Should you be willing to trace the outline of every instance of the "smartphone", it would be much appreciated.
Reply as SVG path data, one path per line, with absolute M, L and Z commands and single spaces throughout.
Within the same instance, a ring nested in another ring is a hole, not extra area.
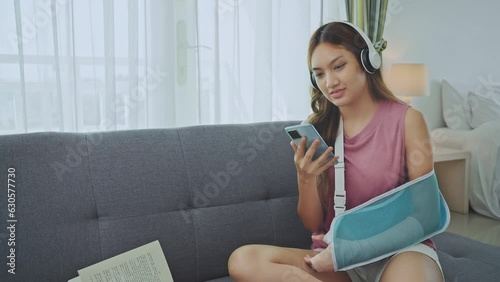
M 321 136 L 312 124 L 299 124 L 301 125 L 290 126 L 285 128 L 285 130 L 293 142 L 298 146 L 299 146 L 302 137 L 306 137 L 306 150 L 308 150 L 312 144 L 315 139 L 319 139 L 320 143 L 315 152 L 313 156 L 313 161 L 319 157 L 327 150 L 328 146 Z M 328 157 L 327 161 L 334 157 L 333 151 Z

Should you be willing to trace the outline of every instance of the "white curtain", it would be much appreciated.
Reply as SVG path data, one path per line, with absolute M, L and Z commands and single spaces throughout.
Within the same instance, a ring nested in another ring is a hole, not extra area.
M 0 85 L 0 134 L 48 131 L 79 132 L 147 128 L 164 128 L 204 124 L 243 123 L 277 120 L 301 120 L 309 114 L 309 86 L 306 60 L 308 40 L 313 31 L 323 22 L 345 18 L 345 12 L 338 0 L 114 0 L 12 0 L 0 2 L 0 35 Z

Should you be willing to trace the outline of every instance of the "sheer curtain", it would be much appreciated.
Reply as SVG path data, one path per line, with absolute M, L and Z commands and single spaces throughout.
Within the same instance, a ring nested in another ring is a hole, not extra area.
M 0 43 L 0 134 L 48 131 L 76 132 L 186 126 L 203 124 L 242 123 L 276 120 L 304 119 L 309 113 L 309 90 L 306 58 L 307 46 L 310 35 L 321 23 L 346 17 L 338 0 L 143 0 L 12 0 L 0 2 L 0 15 L 2 19 Z

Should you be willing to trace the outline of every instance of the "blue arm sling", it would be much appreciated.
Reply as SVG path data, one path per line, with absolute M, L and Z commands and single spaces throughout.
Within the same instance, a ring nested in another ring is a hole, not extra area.
M 405 248 L 421 242 L 445 230 L 449 224 L 450 216 L 448 207 L 439 189 L 434 170 L 420 177 L 395 188 L 345 212 L 346 196 L 345 192 L 343 138 L 343 123 L 340 119 L 339 132 L 335 144 L 335 155 L 339 156 L 338 162 L 335 166 L 335 186 L 334 201 L 335 217 L 332 222 L 330 230 L 324 237 L 324 241 L 331 245 L 333 263 L 335 271 L 343 271 L 374 262 L 394 254 Z

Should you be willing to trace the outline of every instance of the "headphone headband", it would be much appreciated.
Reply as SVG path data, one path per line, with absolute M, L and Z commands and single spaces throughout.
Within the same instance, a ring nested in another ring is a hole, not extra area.
M 366 44 L 368 48 L 362 49 L 360 56 L 360 60 L 363 67 L 367 73 L 372 74 L 381 67 L 381 59 L 380 55 L 376 50 L 373 44 L 366 34 L 358 27 L 354 24 L 350 22 L 346 21 L 335 21 L 325 25 L 329 25 L 335 23 L 340 23 L 345 24 L 353 28 L 362 38 Z M 314 74 L 311 70 L 310 72 L 310 80 L 313 87 L 319 91 L 320 91 L 315 79 Z
M 373 44 L 369 38 L 359 27 L 352 23 L 347 21 L 337 21 L 338 23 L 342 23 L 350 26 L 356 30 L 359 35 L 363 38 L 368 47 L 368 56 L 372 71 L 365 68 L 368 73 L 373 74 L 376 70 L 380 68 L 381 62 L 380 56 L 378 52 L 376 50 Z M 363 60 L 360 61 L 363 63 Z

